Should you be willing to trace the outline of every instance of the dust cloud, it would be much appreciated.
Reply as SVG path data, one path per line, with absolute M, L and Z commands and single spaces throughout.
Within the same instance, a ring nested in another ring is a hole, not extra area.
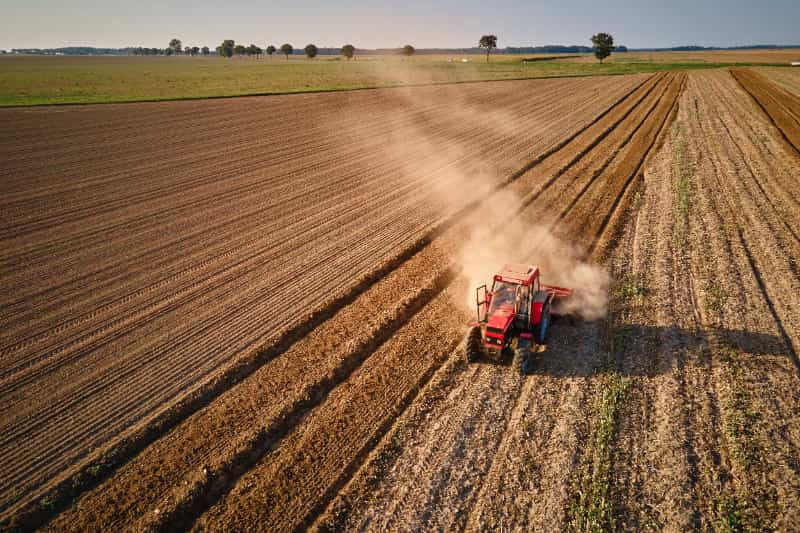
M 578 316 L 586 320 L 594 320 L 605 316 L 610 278 L 606 268 L 581 260 L 578 250 L 571 244 L 557 237 L 547 227 L 525 220 L 518 212 L 521 200 L 509 191 L 500 191 L 488 202 L 486 223 L 482 225 L 470 225 L 468 238 L 461 247 L 461 263 L 463 274 L 469 282 L 470 292 L 465 304 L 471 312 L 475 312 L 475 288 L 485 283 L 490 289 L 493 275 L 507 263 L 517 263 L 530 264 L 539 267 L 541 274 L 541 283 L 574 289 L 573 296 L 562 303 L 559 308 L 560 312 Z
M 442 81 L 428 74 L 431 69 L 415 69 L 412 62 L 392 58 L 373 62 L 374 73 L 388 85 L 416 87 L 397 87 L 383 91 L 376 114 L 385 125 L 379 137 L 371 136 L 356 140 L 367 149 L 377 149 L 385 158 L 386 165 L 403 174 L 409 184 L 425 188 L 428 196 L 420 207 L 441 218 L 453 215 L 469 203 L 479 199 L 485 199 L 479 210 L 467 214 L 458 222 L 460 242 L 454 244 L 458 251 L 453 259 L 469 281 L 469 290 L 463 301 L 468 312 L 475 313 L 475 288 L 485 283 L 491 285 L 492 275 L 507 263 L 525 263 L 539 266 L 544 284 L 574 288 L 574 296 L 563 304 L 560 309 L 588 320 L 598 319 L 606 314 L 609 275 L 604 268 L 583 261 L 577 249 L 568 242 L 556 237 L 550 229 L 530 219 L 534 206 L 521 213 L 521 199 L 508 189 L 497 190 L 497 185 L 517 169 L 499 162 L 495 151 L 520 135 L 519 118 L 498 102 L 490 84 L 470 85 L 454 84 L 423 88 L 418 87 Z M 460 79 L 479 79 L 480 73 L 473 63 L 457 64 Z

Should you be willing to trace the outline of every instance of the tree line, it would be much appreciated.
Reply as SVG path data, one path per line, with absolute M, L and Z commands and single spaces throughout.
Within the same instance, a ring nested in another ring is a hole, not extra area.
M 247 46 L 235 43 L 233 39 L 225 39 L 216 49 L 217 54 L 226 58 L 247 56 L 259 58 L 265 53 L 271 58 L 276 52 L 280 52 L 287 60 L 295 51 L 294 46 L 286 42 L 278 48 L 272 44 L 262 48 L 252 43 Z M 188 46 L 184 47 L 182 41 L 177 38 L 173 38 L 165 49 L 137 47 L 131 50 L 134 55 L 187 55 L 194 56 L 199 55 L 208 56 L 211 52 L 208 47 Z M 616 49 L 613 43 L 613 36 L 603 32 L 591 36 L 592 48 L 595 55 L 601 62 L 610 55 Z M 489 62 L 491 51 L 497 48 L 497 36 L 490 34 L 480 36 L 478 46 L 486 51 L 486 61 Z M 339 49 L 340 54 L 349 60 L 355 58 L 356 48 L 351 44 L 346 44 Z M 302 50 L 308 58 L 313 59 L 319 54 L 320 50 L 315 44 L 308 44 Z M 408 43 L 396 52 L 408 57 L 414 55 L 416 49 Z
M 271 57 L 278 51 L 287 58 L 295 53 L 295 47 L 289 43 L 285 43 L 278 47 L 271 45 L 262 48 L 252 43 L 246 46 L 231 39 L 227 39 L 215 48 L 216 54 L 228 58 L 235 56 L 254 56 L 258 58 L 265 54 Z M 199 55 L 208 56 L 211 52 L 207 46 L 200 47 L 196 46 L 183 46 L 181 39 L 173 38 L 165 49 L 139 47 L 130 49 L 134 55 Z M 314 58 L 321 52 L 330 54 L 334 49 L 321 49 L 313 43 L 305 46 L 302 50 L 308 58 Z M 338 49 L 338 53 L 348 59 L 354 59 L 357 49 L 351 44 L 346 44 Z M 406 45 L 396 51 L 406 56 L 414 55 L 415 49 L 412 45 Z
M 236 44 L 234 40 L 224 40 L 215 50 L 220 56 L 228 58 L 235 56 L 254 56 L 259 59 L 264 53 L 271 58 L 274 54 L 279 52 L 287 59 L 295 53 L 295 47 L 289 43 L 285 43 L 278 47 L 274 45 L 269 45 L 262 49 L 262 48 L 254 44 L 246 46 L 242 44 Z M 347 59 L 354 59 L 356 52 L 356 48 L 351 44 L 346 44 L 339 49 L 338 53 Z M 315 58 L 322 50 L 316 45 L 312 43 L 306 45 L 302 50 L 305 55 L 310 59 Z M 333 49 L 324 49 L 325 52 L 330 53 Z M 413 47 L 407 46 L 413 50 Z

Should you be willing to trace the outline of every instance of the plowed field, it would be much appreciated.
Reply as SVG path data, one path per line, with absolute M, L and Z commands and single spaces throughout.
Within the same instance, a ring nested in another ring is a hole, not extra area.
M 486 529 L 547 530 L 610 528 L 722 529 L 735 520 L 749 528 L 795 530 L 800 509 L 800 362 L 800 187 L 796 96 L 747 69 L 607 78 L 508 82 L 198 102 L 1 110 L 0 145 L 2 184 L 0 323 L 0 512 L 7 523 L 58 530 L 109 530 Z M 489 259 L 539 263 L 546 281 L 579 286 L 584 319 L 557 322 L 526 376 L 504 359 L 465 365 L 460 354 L 470 307 L 463 305 L 478 279 L 469 259 L 492 249 Z

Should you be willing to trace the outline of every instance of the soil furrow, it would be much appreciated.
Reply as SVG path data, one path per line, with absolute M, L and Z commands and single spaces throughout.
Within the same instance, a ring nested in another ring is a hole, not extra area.
M 132 442 L 123 446 L 123 450 L 127 445 L 128 449 L 140 449 L 147 442 L 152 442 L 152 438 L 163 432 L 165 428 L 172 427 L 180 418 L 174 412 L 164 412 L 155 419 L 158 421 L 168 421 L 164 424 L 161 424 L 161 429 L 156 433 L 149 432 L 147 428 L 149 427 L 153 427 L 153 425 L 149 424 L 142 426 L 142 432 L 133 434 Z M 205 395 L 211 390 L 219 391 L 225 388 L 221 385 L 210 386 L 202 386 L 196 389 L 185 397 L 187 400 L 174 404 L 178 413 L 185 413 L 181 416 L 187 416 L 184 414 L 190 412 L 197 407 L 188 407 L 202 405 L 211 397 Z M 608 95 L 604 95 L 602 98 L 610 104 L 614 104 L 622 100 L 623 97 L 647 78 L 640 77 L 626 82 L 628 86 L 621 86 L 619 90 L 615 89 L 614 93 Z M 98 478 L 103 477 L 112 469 L 108 466 L 101 469 L 97 469 L 93 470 L 99 475 L 90 475 L 87 480 L 83 480 L 79 483 L 75 483 L 78 488 L 85 486 L 89 483 L 95 482 Z M 208 340 L 203 340 L 204 350 L 206 349 L 213 348 L 214 342 L 218 342 L 210 334 L 213 330 L 211 324 L 216 322 L 208 322 L 208 327 L 197 331 L 200 332 L 207 331 L 205 334 Z M 126 454 L 113 453 L 119 451 L 118 447 L 112 445 L 111 447 L 105 448 L 108 453 L 112 454 L 114 460 L 103 461 L 103 463 L 109 463 L 109 465 L 114 465 L 118 463 L 120 457 L 125 457 Z M 592 123 L 597 117 L 594 119 L 588 119 L 580 120 L 570 119 L 573 128 L 579 131 L 581 129 L 586 127 Z M 242 353 L 237 356 L 238 363 L 245 367 L 254 368 L 250 365 L 254 363 L 251 358 L 247 356 L 247 353 L 251 353 L 249 348 L 246 353 Z M 103 457 L 102 453 L 93 455 L 94 459 L 87 461 L 83 460 L 79 463 L 83 465 L 80 470 L 81 472 L 86 473 L 88 468 L 97 463 L 95 462 L 96 458 L 101 458 Z M 63 482 L 60 486 L 64 490 L 63 494 L 68 497 L 68 495 L 74 493 L 74 489 L 68 489 L 68 487 L 72 481 L 62 476 Z M 239 322 L 237 327 L 231 323 L 234 328 L 238 328 L 239 332 L 238 335 L 251 335 L 248 330 L 250 329 L 245 322 Z M 113 405 L 114 400 L 111 398 L 120 397 L 119 394 L 123 394 L 122 389 L 115 385 L 114 388 L 119 391 L 114 393 L 105 404 L 109 407 Z M 174 389 L 173 385 L 170 385 L 165 382 L 163 386 L 158 387 L 159 390 L 164 391 L 161 394 Z M 121 338 L 118 344 L 121 348 L 123 342 L 126 344 L 133 346 L 134 339 Z M 579 108 L 582 113 L 591 112 L 589 107 L 582 104 Z M 193 376 L 203 376 L 204 372 L 209 372 L 209 370 L 204 370 L 203 372 L 197 372 L 193 371 Z M 178 340 L 177 342 L 188 342 L 188 339 L 193 338 L 182 332 L 181 335 L 186 335 L 183 341 Z M 158 337 L 154 337 L 153 342 L 150 343 L 153 347 L 158 346 Z M 204 362 L 204 369 L 212 369 L 217 368 L 214 366 L 210 366 Z M 253 298 L 250 302 L 256 302 L 257 300 L 256 296 L 258 292 L 253 292 Z M 605 114 L 606 109 L 601 107 L 599 111 L 600 115 Z M 160 347 L 157 353 L 161 352 L 165 354 L 169 353 Z M 263 354 L 257 356 L 256 360 L 264 360 Z M 135 381 L 127 380 L 127 381 L 118 382 L 123 384 L 128 382 L 132 384 Z M 158 335 L 166 335 L 168 330 L 163 328 L 163 334 Z M 263 340 L 259 340 L 258 344 L 264 345 L 265 341 Z M 539 146 L 547 146 L 547 142 L 543 143 L 539 143 Z M 236 376 L 241 374 L 236 372 L 228 374 Z M 232 292 L 227 292 L 232 298 L 235 293 Z M 591 99 L 583 98 L 582 100 L 589 102 Z M 334 285 L 340 291 L 338 282 Z M 351 274 L 351 276 L 358 275 L 357 271 Z M 347 292 L 346 287 L 342 286 L 345 293 Z M 247 337 L 241 337 L 243 343 Z M 144 365 L 138 365 L 138 367 L 144 369 Z M 532 124 L 537 121 L 533 120 L 529 122 Z M 224 367 L 219 367 L 219 370 L 224 370 Z M 553 135 L 550 135 L 549 139 L 553 139 Z M 149 328 L 144 328 L 142 332 L 144 334 L 145 330 Z M 163 373 L 166 378 L 169 374 Z M 298 307 L 298 310 L 305 308 L 303 307 Z M 325 314 L 331 311 L 325 310 Z M 168 348 L 169 345 L 165 345 L 164 348 Z M 164 373 L 168 368 L 164 367 Z M 137 440 L 142 437 L 145 440 Z M 550 141 L 552 147 L 554 142 Z M 309 304 L 305 303 L 302 305 L 306 306 Z M 184 359 L 188 362 L 191 359 Z M 134 377 L 131 373 L 131 380 Z M 231 300 L 232 305 L 235 300 Z M 165 324 L 164 324 L 158 328 L 162 328 Z M 173 346 L 177 346 L 179 344 L 173 344 Z M 243 305 L 252 305 L 246 303 Z M 58 475 L 55 480 L 58 481 Z M 188 328 L 185 332 L 189 332 Z M 184 352 L 188 355 L 188 351 Z M 108 377 L 112 377 L 110 373 Z M 190 387 L 189 391 L 193 391 Z M 19 508 L 19 504 L 15 507 Z M 525 118 L 526 122 L 529 119 Z M 261 305 L 262 309 L 265 306 Z M 301 326 L 303 321 L 300 321 Z M 175 369 L 180 368 L 176 366 Z M 204 374 L 206 375 L 210 376 L 210 374 Z M 157 389 L 150 389 L 154 391 Z M 134 400 L 135 402 L 139 400 Z

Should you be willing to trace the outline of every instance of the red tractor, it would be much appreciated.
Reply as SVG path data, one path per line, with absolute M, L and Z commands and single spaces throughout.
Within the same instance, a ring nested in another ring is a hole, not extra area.
M 572 290 L 564 288 L 540 284 L 538 267 L 518 264 L 506 264 L 499 273 L 494 275 L 491 290 L 487 291 L 487 285 L 482 285 L 476 289 L 476 298 L 478 321 L 472 324 L 466 340 L 465 353 L 467 362 L 472 362 L 477 360 L 488 352 L 495 354 L 514 349 L 514 364 L 522 374 L 526 373 L 529 368 L 533 343 L 541 345 L 546 343 L 548 331 L 552 316 L 557 314 L 554 309 L 558 302 L 572 295 Z

